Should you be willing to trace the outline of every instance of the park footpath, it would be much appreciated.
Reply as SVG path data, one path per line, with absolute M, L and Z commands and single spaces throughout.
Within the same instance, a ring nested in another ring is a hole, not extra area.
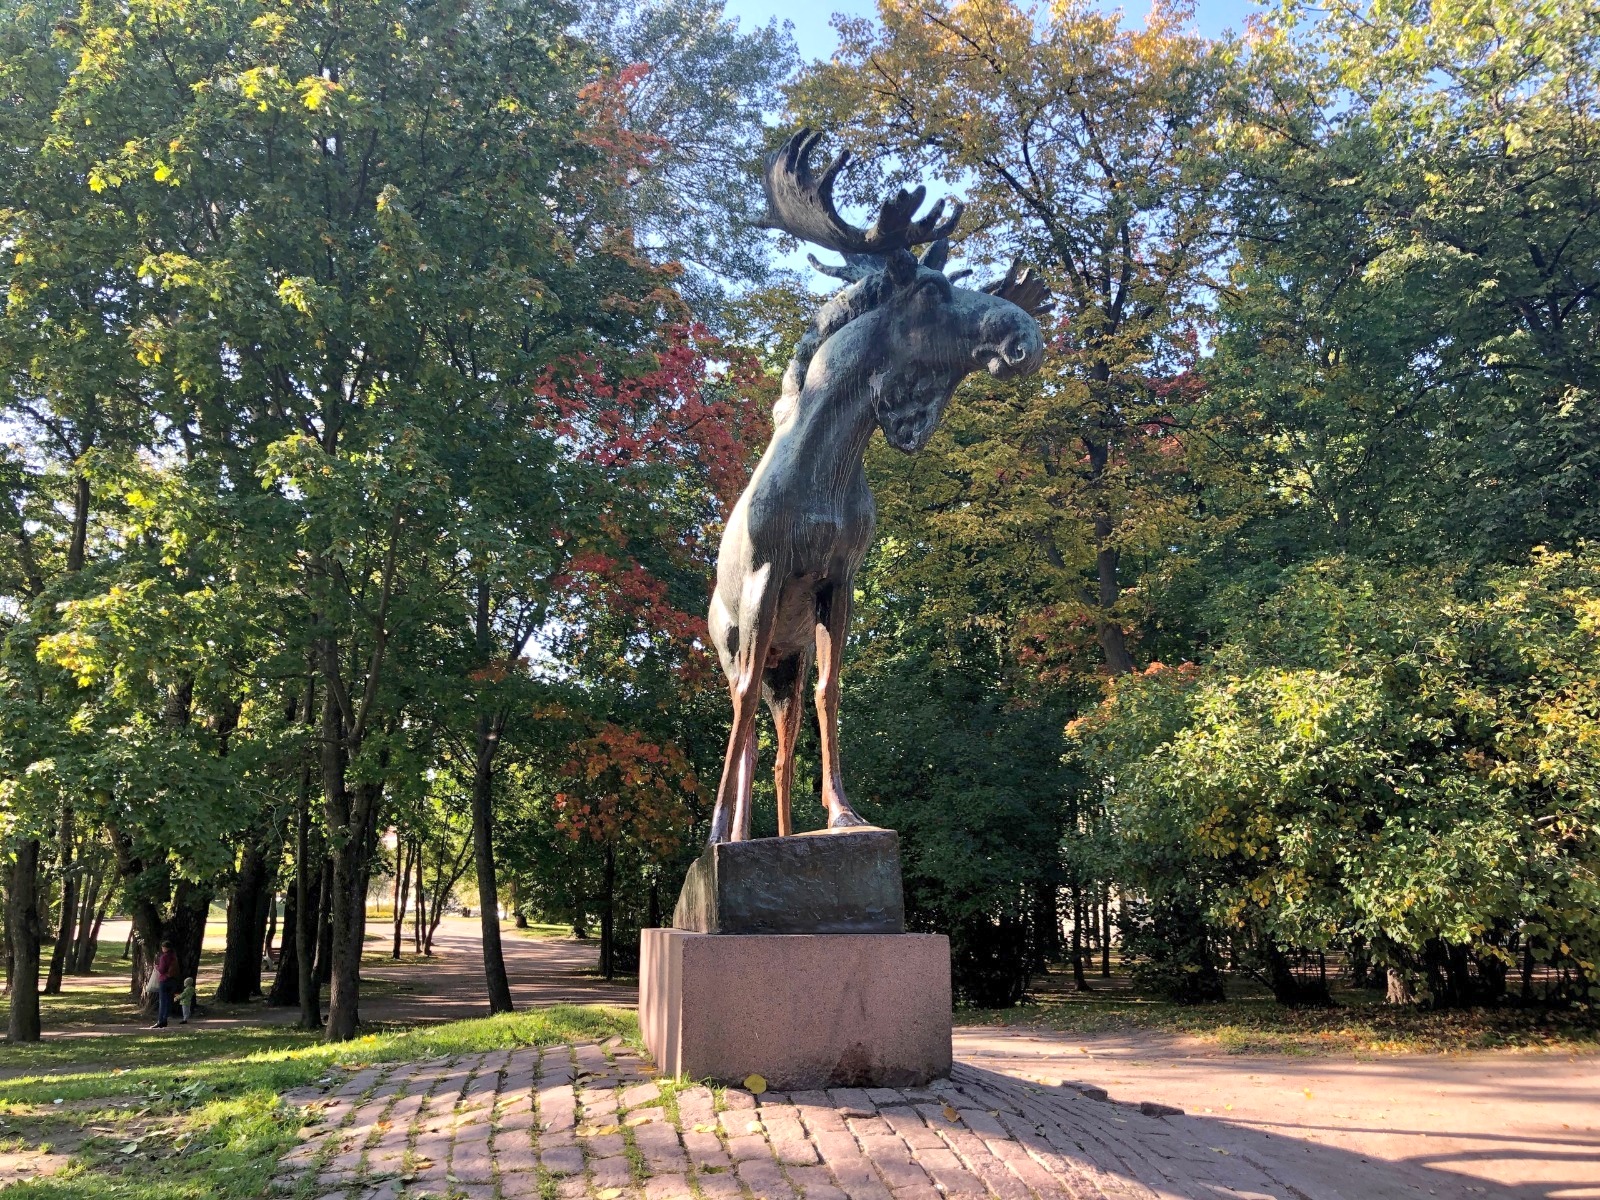
M 656 1082 L 646 1062 L 615 1038 L 606 1043 L 495 1051 L 463 1058 L 358 1067 L 284 1097 L 307 1113 L 303 1142 L 282 1161 L 273 1193 L 316 1200 L 553 1200 L 732 1200 L 940 1200 L 945 1197 L 1096 1200 L 1236 1198 L 1240 1200 L 1365 1200 L 1430 1194 L 1391 1166 L 1350 1160 L 1314 1178 L 1255 1152 L 1247 1130 L 1231 1145 L 1228 1126 L 1186 1120 L 1175 1108 L 1114 1104 L 1091 1085 L 1044 1086 L 957 1063 L 951 1077 L 922 1088 L 843 1088 L 782 1094 Z M 1498 1189 L 1469 1186 L 1463 1194 L 1498 1195 Z

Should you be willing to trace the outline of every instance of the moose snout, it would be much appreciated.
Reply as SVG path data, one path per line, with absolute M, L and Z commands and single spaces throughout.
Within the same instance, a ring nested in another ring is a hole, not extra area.
M 1037 370 L 1042 362 L 1044 349 L 1042 335 L 1037 323 L 1032 317 L 1020 310 L 1015 310 L 1015 317 L 1005 321 L 974 351 L 974 355 L 996 379 L 1004 379 L 1027 375 Z

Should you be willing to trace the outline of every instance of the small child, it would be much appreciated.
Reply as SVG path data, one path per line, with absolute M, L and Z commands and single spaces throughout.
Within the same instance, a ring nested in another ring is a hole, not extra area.
M 181 1005 L 181 1014 L 180 1023 L 188 1023 L 191 1014 L 195 1003 L 196 995 L 195 981 L 194 977 L 187 977 L 184 982 L 184 986 L 179 998 Z

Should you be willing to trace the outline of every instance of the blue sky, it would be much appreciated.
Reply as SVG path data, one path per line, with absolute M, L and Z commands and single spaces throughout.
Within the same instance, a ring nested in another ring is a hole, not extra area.
M 829 57 L 837 44 L 829 19 L 833 13 L 869 16 L 876 12 L 875 0 L 752 0 L 728 0 L 725 10 L 747 28 L 764 23 L 774 17 L 791 21 L 801 54 L 808 59 Z M 1247 16 L 1258 7 L 1250 0 L 1197 0 L 1195 23 L 1201 33 L 1214 37 L 1225 29 L 1242 30 Z M 1121 8 L 1129 22 L 1142 22 L 1148 10 L 1148 0 L 1133 0 L 1129 4 L 1105 6 Z

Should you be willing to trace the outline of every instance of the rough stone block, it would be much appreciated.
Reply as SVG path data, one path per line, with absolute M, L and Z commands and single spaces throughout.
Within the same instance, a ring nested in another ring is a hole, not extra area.
M 904 910 L 897 835 L 893 830 L 859 827 L 783 837 L 721 843 L 710 847 L 689 869 L 674 915 L 674 928 L 700 933 L 733 934 L 903 934 Z
M 706 935 L 674 929 L 643 930 L 640 993 L 641 1024 L 647 1044 L 664 1074 L 737 1084 L 753 1073 L 762 1075 L 771 1089 L 921 1085 L 950 1072 L 952 1015 L 948 939 L 940 935 Z

